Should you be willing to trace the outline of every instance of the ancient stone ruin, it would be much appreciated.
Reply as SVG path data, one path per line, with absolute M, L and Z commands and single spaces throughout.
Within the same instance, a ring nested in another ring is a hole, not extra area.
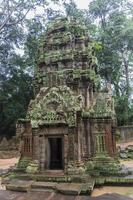
M 21 158 L 18 167 L 22 168 L 28 173 L 41 173 L 45 172 L 49 173 L 54 170 L 66 174 L 75 174 L 86 173 L 86 170 L 95 169 L 95 164 L 101 159 L 104 164 L 110 163 L 111 167 L 114 162 L 114 158 L 116 154 L 115 133 L 116 124 L 114 107 L 114 103 L 110 93 L 100 91 L 100 77 L 97 71 L 97 60 L 95 56 L 93 43 L 90 39 L 86 27 L 71 19 L 63 18 L 59 18 L 50 23 L 45 33 L 40 40 L 40 47 L 38 51 L 38 60 L 35 69 L 34 87 L 35 91 L 35 99 L 31 100 L 28 109 L 26 119 L 19 119 L 17 125 L 17 134 L 21 141 Z
M 0 138 L 0 159 L 4 159 L 9 158 L 18 157 L 19 155 L 18 149 L 19 147 L 19 142 L 18 140 L 15 136 L 10 139 L 8 140 L 7 141 L 6 137 Z

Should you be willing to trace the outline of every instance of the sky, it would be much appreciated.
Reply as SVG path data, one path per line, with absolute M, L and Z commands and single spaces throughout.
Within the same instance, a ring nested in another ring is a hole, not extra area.
M 90 1 L 91 0 L 75 0 L 76 4 L 77 4 L 78 8 L 85 9 L 87 8 Z
M 75 4 L 76 3 L 78 8 L 81 9 L 87 9 L 88 8 L 88 4 L 92 1 L 90 0 L 75 0 Z M 52 3 L 50 5 L 52 9 L 56 10 L 61 9 L 59 10 L 63 11 L 63 8 L 62 7 L 58 8 L 60 7 Z M 38 7 L 35 12 L 36 12 L 36 14 L 40 14 L 44 12 L 44 11 L 42 7 Z M 27 14 L 27 18 L 31 18 L 34 17 L 35 13 L 33 12 L 35 11 L 31 11 Z

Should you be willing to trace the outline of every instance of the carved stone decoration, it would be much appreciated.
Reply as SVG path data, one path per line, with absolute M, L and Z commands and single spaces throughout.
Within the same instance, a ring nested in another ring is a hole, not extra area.
M 82 96 L 75 96 L 73 92 L 71 91 L 69 87 L 65 86 L 63 87 L 59 86 L 61 87 L 54 87 L 50 89 L 46 92 L 45 87 L 43 91 L 43 87 L 41 90 L 34 101 L 32 100 L 30 103 L 27 115 L 27 119 L 30 119 L 33 128 L 37 127 L 46 123 L 50 124 L 54 123 L 56 124 L 61 123 L 65 123 L 71 126 L 75 125 L 76 121 L 76 111 L 80 111 L 82 107 Z
M 93 111 L 95 117 L 104 117 L 102 118 L 110 117 L 115 118 L 115 113 L 113 104 L 113 100 L 112 97 L 107 97 L 109 96 L 105 93 L 99 93 L 99 94 L 96 100 L 96 103 L 93 108 L 94 109 L 94 113 Z

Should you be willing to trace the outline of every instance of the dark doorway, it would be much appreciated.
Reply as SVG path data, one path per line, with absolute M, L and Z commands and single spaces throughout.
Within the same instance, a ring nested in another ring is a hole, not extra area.
M 49 138 L 50 150 L 50 164 L 49 162 L 50 166 L 49 165 L 50 169 L 63 169 L 63 165 L 62 152 L 62 138 Z

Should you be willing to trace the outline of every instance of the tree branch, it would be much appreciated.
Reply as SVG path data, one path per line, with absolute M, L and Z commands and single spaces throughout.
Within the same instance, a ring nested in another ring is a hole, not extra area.
M 22 0 L 22 1 L 13 7 L 12 10 L 8 7 L 8 11 L 11 11 L 7 13 L 9 14 L 8 15 L 3 23 L 0 27 L 0 32 L 1 34 L 5 26 L 7 26 L 7 24 L 9 20 L 10 20 L 13 13 L 13 11 L 14 13 L 16 9 L 19 9 L 17 8 L 25 4 L 24 0 Z M 16 21 L 15 24 L 16 24 L 23 20 L 31 8 L 29 8 L 22 18 Z M 14 23 L 11 23 L 10 25 L 14 25 Z M 8 25 L 9 26 L 9 23 Z

